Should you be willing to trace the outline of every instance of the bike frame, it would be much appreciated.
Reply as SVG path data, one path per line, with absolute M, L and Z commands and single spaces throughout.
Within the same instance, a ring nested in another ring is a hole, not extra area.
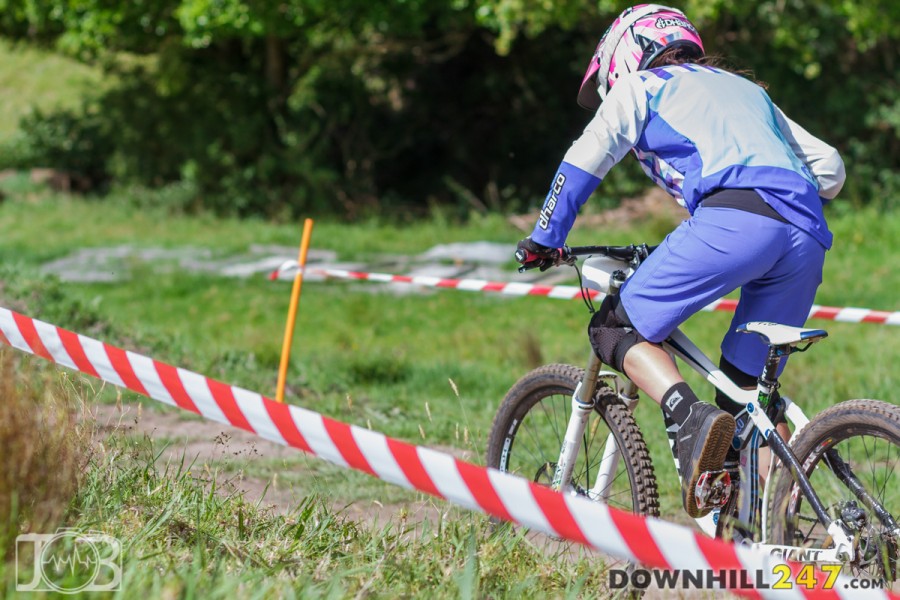
M 740 488 L 741 505 L 738 509 L 738 520 L 754 529 L 757 510 L 760 514 L 761 542 L 741 541 L 785 559 L 840 563 L 854 560 L 855 550 L 851 533 L 840 519 L 831 519 L 789 445 L 810 421 L 802 409 L 788 398 L 782 397 L 786 417 L 794 426 L 794 433 L 788 443 L 780 437 L 766 412 L 770 399 L 778 387 L 777 371 L 782 360 L 791 353 L 806 350 L 810 344 L 828 334 L 823 333 L 809 338 L 807 345 L 801 348 L 795 343 L 769 346 L 769 353 L 756 389 L 744 390 L 728 378 L 679 328 L 661 344 L 673 359 L 679 358 L 700 374 L 717 389 L 745 408 L 735 416 L 737 427 L 732 446 L 740 449 Z M 805 547 L 767 544 L 769 497 L 775 461 L 770 461 L 761 500 L 759 495 L 758 457 L 761 440 L 767 440 L 770 449 L 790 471 L 796 487 L 800 490 L 833 541 L 835 547 L 824 550 L 811 550 Z M 586 426 L 594 409 L 594 394 L 599 380 L 607 379 L 621 400 L 632 412 L 638 400 L 637 386 L 624 375 L 602 370 L 601 362 L 592 351 L 583 379 L 577 386 L 572 398 L 572 410 L 552 482 L 553 490 L 576 493 L 570 486 L 571 476 Z M 616 294 L 621 286 L 653 249 L 646 245 L 632 246 L 589 246 L 561 249 L 559 259 L 552 263 L 538 262 L 531 265 L 574 264 L 577 256 L 588 257 L 583 266 L 583 285 L 604 293 Z M 828 466 L 858 499 L 871 508 L 886 527 L 900 537 L 900 528 L 891 515 L 868 494 L 855 475 L 834 451 Z M 609 433 L 598 470 L 597 479 L 586 493 L 592 500 L 607 501 L 621 455 L 613 434 Z M 695 520 L 706 534 L 715 537 L 719 510 Z M 517 254 L 524 272 L 529 257 Z M 670 435 L 670 449 L 675 440 Z
M 774 389 L 768 388 L 761 382 L 755 390 L 743 390 L 728 377 L 678 328 L 661 346 L 674 357 L 679 358 L 704 377 L 708 382 L 746 408 L 735 417 L 740 421 L 745 414 L 749 418 L 735 434 L 741 445 L 741 474 L 739 491 L 742 502 L 738 515 L 740 521 L 753 524 L 759 499 L 757 463 L 760 438 L 769 440 L 771 449 L 786 465 L 799 464 L 787 445 L 775 431 L 775 427 L 758 401 L 761 396 L 767 399 Z M 632 410 L 638 401 L 636 385 L 621 374 L 601 370 L 602 364 L 592 351 L 584 377 L 572 397 L 572 410 L 553 480 L 554 489 L 565 490 L 570 479 L 585 428 L 594 407 L 592 399 L 599 379 L 610 380 L 624 403 Z M 767 544 L 768 497 L 774 461 L 770 461 L 762 507 L 762 540 L 751 545 L 786 559 L 840 563 L 853 559 L 854 548 L 850 537 L 840 521 L 828 517 L 802 469 L 791 469 L 812 507 L 818 507 L 817 514 L 835 543 L 833 548 L 813 551 L 805 547 Z M 621 454 L 611 432 L 600 463 L 596 481 L 588 493 L 591 499 L 606 502 Z M 791 441 L 809 420 L 800 407 L 784 397 L 785 415 L 796 426 Z M 696 520 L 702 530 L 713 538 L 716 534 L 718 510 Z M 748 436 L 751 442 L 744 444 Z

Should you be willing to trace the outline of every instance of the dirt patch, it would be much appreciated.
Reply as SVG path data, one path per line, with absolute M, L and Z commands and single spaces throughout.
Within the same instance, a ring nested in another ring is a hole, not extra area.
M 171 413 L 143 409 L 142 405 L 95 405 L 90 411 L 101 430 L 110 434 L 116 432 L 128 435 L 146 435 L 156 439 L 164 439 L 168 444 L 159 459 L 160 463 L 185 461 L 194 464 L 193 469 L 215 469 L 215 464 L 230 459 L 246 461 L 265 459 L 294 458 L 302 454 L 299 450 L 268 441 L 243 430 L 200 419 L 186 419 L 179 413 Z M 449 505 L 437 500 L 428 500 L 390 504 L 372 500 L 359 500 L 348 504 L 345 500 L 332 499 L 331 509 L 349 518 L 374 527 L 382 527 L 392 523 L 404 525 L 404 530 L 414 529 L 426 522 L 435 524 L 446 518 L 450 510 Z M 248 502 L 260 504 L 282 514 L 288 513 L 298 506 L 306 495 L 278 481 L 277 473 L 270 477 L 259 477 L 242 474 L 231 474 L 217 483 L 225 494 L 241 493 Z M 472 460 L 471 452 L 442 447 L 436 449 L 451 453 L 464 460 Z M 291 464 L 292 474 L 302 474 L 303 461 L 296 461 Z

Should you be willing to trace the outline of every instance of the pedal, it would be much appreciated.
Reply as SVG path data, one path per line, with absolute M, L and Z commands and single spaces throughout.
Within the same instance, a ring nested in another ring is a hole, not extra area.
M 705 471 L 701 474 L 695 489 L 695 498 L 698 508 L 702 510 L 710 509 L 723 508 L 730 498 L 732 491 L 732 481 L 729 472 L 725 470 L 720 470 L 716 471 Z

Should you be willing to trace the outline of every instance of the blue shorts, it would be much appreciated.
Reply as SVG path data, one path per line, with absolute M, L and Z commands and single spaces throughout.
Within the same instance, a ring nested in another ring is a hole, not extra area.
M 740 300 L 734 317 L 721 345 L 723 357 L 743 371 L 752 375 L 760 375 L 766 356 L 766 345 L 755 335 L 735 333 L 736 327 L 750 321 L 766 321 L 801 327 L 806 321 L 822 276 L 825 248 L 811 236 L 794 225 L 738 209 L 701 206 L 674 230 L 626 282 L 621 291 L 621 300 L 628 316 L 639 333 L 652 342 L 661 342 L 683 322 L 708 304 L 740 287 Z

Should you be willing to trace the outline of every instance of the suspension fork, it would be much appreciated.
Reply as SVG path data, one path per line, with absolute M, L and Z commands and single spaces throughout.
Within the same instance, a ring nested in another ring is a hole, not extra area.
M 586 426 L 590 416 L 594 409 L 594 394 L 597 383 L 597 378 L 601 365 L 600 359 L 592 352 L 583 379 L 577 386 L 572 398 L 572 409 L 551 486 L 554 491 L 562 491 L 564 487 L 568 487 Z
M 554 473 L 552 488 L 558 491 L 566 489 L 569 485 L 578 453 L 581 449 L 585 430 L 591 415 L 595 408 L 594 394 L 599 380 L 602 364 L 592 351 L 583 379 L 578 385 L 572 398 L 572 409 L 563 443 Z M 621 453 L 613 433 L 610 431 L 605 442 L 603 454 L 597 469 L 597 477 L 595 483 L 587 493 L 592 500 L 607 500 L 609 493 L 609 487 L 614 479 Z M 638 400 L 636 385 L 627 379 L 625 384 L 621 389 L 616 385 L 620 398 L 631 412 Z
M 572 410 L 551 486 L 555 491 L 561 491 L 568 487 L 587 423 L 595 407 L 594 396 L 602 363 L 592 349 L 583 379 L 576 388 L 572 400 Z M 607 487 L 615 471 L 620 453 L 611 432 L 607 439 L 597 483 L 589 492 L 592 498 L 608 495 Z M 617 270 L 610 275 L 608 296 L 616 296 L 627 277 L 623 271 Z M 636 387 L 631 383 L 625 392 L 629 397 L 630 408 L 630 396 L 636 396 Z
M 589 497 L 593 500 L 607 501 L 611 489 L 611 485 L 615 477 L 621 453 L 612 430 L 608 434 L 604 447 L 604 451 L 598 468 L 597 477 L 594 485 L 589 492 Z M 629 412 L 632 412 L 638 400 L 637 386 L 628 379 L 625 388 L 619 392 L 619 397 L 625 404 Z

